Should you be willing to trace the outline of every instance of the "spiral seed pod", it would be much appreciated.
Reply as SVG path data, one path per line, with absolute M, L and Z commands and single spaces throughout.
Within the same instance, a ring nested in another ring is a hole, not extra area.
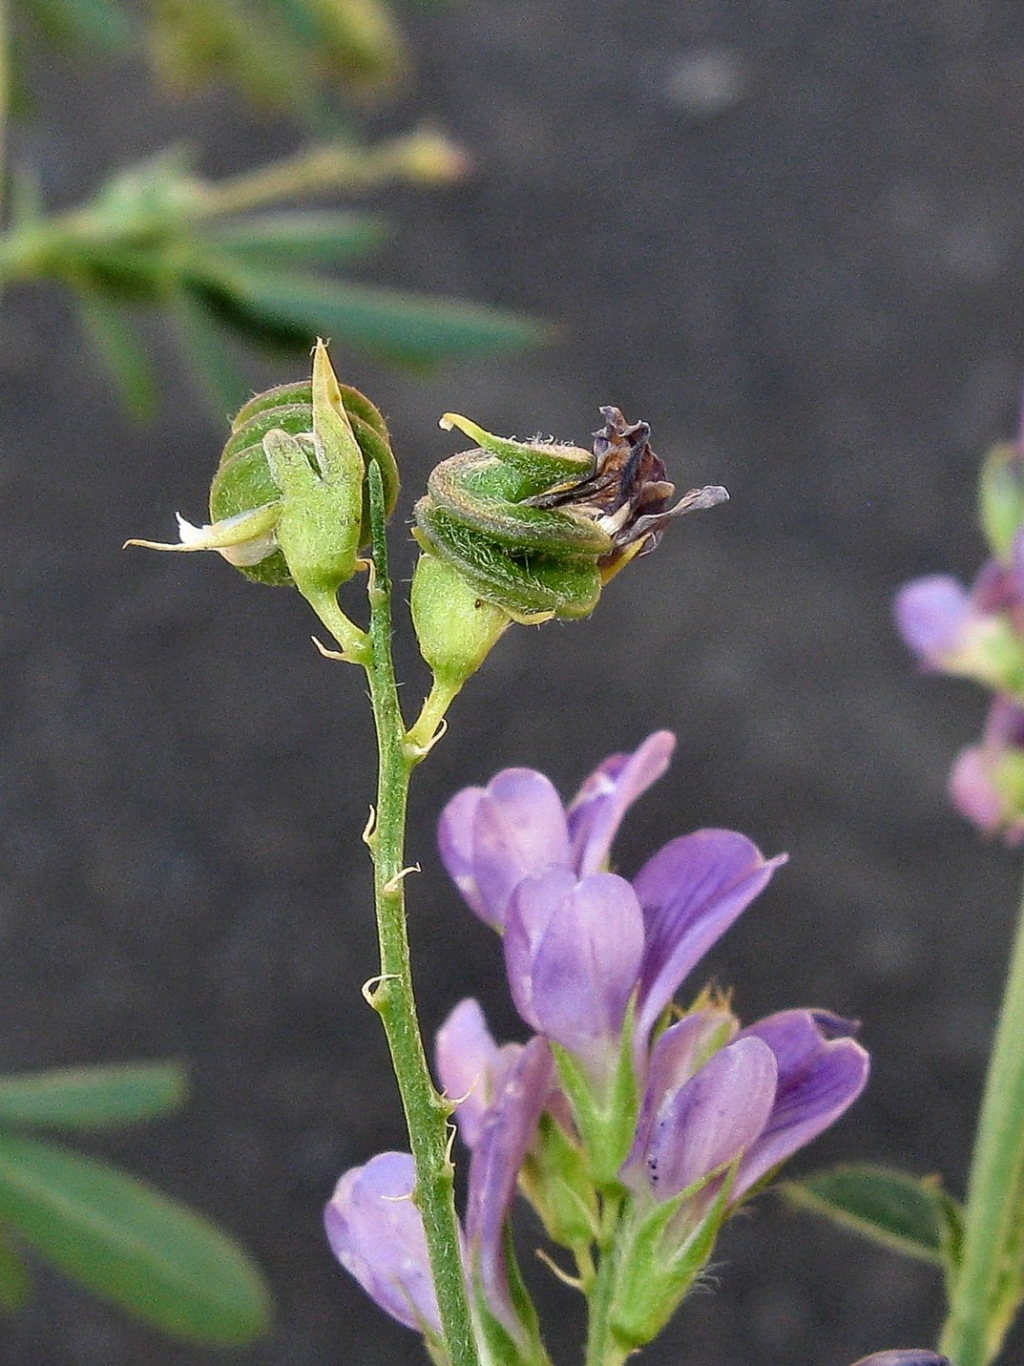
M 271 388 L 248 401 L 232 421 L 230 436 L 223 449 L 210 492 L 211 521 L 218 523 L 280 499 L 281 492 L 274 480 L 263 443 L 269 432 L 280 429 L 302 444 L 312 465 L 314 456 L 312 381 L 302 381 Z M 338 386 L 348 419 L 365 461 L 376 460 L 382 473 L 388 515 L 394 510 L 399 488 L 398 471 L 383 417 L 372 403 L 358 391 L 339 382 Z M 247 576 L 263 584 L 290 585 L 294 581 L 281 550 L 277 549 L 254 565 L 238 565 Z M 369 509 L 364 489 L 359 547 L 369 543 Z
M 629 561 L 653 549 L 670 519 L 687 511 L 713 506 L 729 497 L 724 489 L 715 485 L 691 491 L 670 508 L 674 487 L 665 477 L 665 464 L 651 451 L 647 423 L 628 424 L 616 408 L 601 408 L 606 425 L 596 433 L 592 454 L 577 447 L 539 441 L 524 443 L 491 435 L 464 417 L 446 413 L 441 427 L 457 427 L 479 443 L 477 447 L 440 463 L 429 477 L 427 494 L 415 505 L 416 535 L 424 549 L 455 566 L 481 597 L 500 606 L 518 621 L 584 617 L 595 609 L 603 585 Z

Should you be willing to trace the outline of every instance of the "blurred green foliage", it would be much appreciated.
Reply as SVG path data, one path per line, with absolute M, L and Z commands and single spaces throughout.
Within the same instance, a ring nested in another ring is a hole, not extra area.
M 215 183 L 201 178 L 181 149 L 171 149 L 112 175 L 87 204 L 59 213 L 46 212 L 29 169 L 18 167 L 11 178 L 5 229 L 0 236 L 0 286 L 54 279 L 72 291 L 87 335 L 130 409 L 142 417 L 154 411 L 159 389 L 135 322 L 143 311 L 161 310 L 176 333 L 195 376 L 219 418 L 238 407 L 250 388 L 231 344 L 307 354 L 317 334 L 384 359 L 420 366 L 476 354 L 509 351 L 544 342 L 550 330 L 525 316 L 456 300 L 421 296 L 341 279 L 336 270 L 366 256 L 388 236 L 381 216 L 349 207 L 305 207 L 302 202 L 323 195 L 351 197 L 397 181 L 436 187 L 465 175 L 469 161 L 461 149 L 436 130 L 422 129 L 372 145 L 363 144 L 351 126 L 352 109 L 392 93 L 409 68 L 408 50 L 394 16 L 383 0 L 153 0 L 132 12 L 111 0 L 15 0 L 18 39 L 33 31 L 63 46 L 147 51 L 159 76 L 182 94 L 227 81 L 264 107 L 288 113 L 302 128 L 331 126 L 332 136 L 282 160 Z M 17 77 L 16 57 L 5 68 Z
M 211 1346 L 244 1344 L 263 1334 L 270 1324 L 271 1298 L 261 1273 L 243 1249 L 215 1225 L 121 1169 L 94 1156 L 84 1156 L 35 1133 L 39 1130 L 91 1131 L 116 1128 L 178 1109 L 186 1097 L 185 1071 L 176 1063 L 158 1063 L 75 1068 L 0 1078 L 0 1309 L 13 1312 L 31 1296 L 30 1275 L 21 1250 L 25 1246 L 76 1281 L 146 1323 L 180 1339 Z

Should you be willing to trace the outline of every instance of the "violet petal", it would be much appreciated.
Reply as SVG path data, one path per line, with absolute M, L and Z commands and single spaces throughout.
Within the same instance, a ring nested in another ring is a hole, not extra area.
M 958 648 L 967 622 L 972 612 L 970 594 L 959 581 L 949 575 L 928 575 L 912 581 L 901 588 L 894 601 L 894 610 L 897 627 L 905 642 L 925 666 L 932 669 L 941 668 L 943 659 Z
M 643 916 L 631 884 L 613 874 L 597 873 L 578 881 L 565 869 L 555 869 L 522 881 L 509 902 L 504 946 L 510 989 L 521 1016 L 534 1028 L 597 1067 L 616 1052 L 628 1002 L 638 978 L 644 943 Z
M 711 1049 L 729 1041 L 738 1026 L 735 1017 L 727 1010 L 710 1009 L 692 1012 L 663 1032 L 652 1049 L 648 1065 L 645 1089 L 632 1147 L 622 1170 L 637 1170 L 637 1163 L 642 1164 L 650 1142 L 652 1127 L 667 1094 L 682 1087 L 701 1067 Z
M 750 839 L 728 830 L 706 829 L 675 839 L 658 851 L 641 869 L 633 884 L 645 914 L 646 936 L 637 1024 L 638 1046 L 642 1046 L 657 1019 L 689 972 L 767 884 L 776 868 L 786 861 L 786 854 L 767 861 Z
M 863 1090 L 869 1073 L 869 1054 L 843 1031 L 852 1027 L 826 1011 L 792 1010 L 772 1015 L 741 1032 L 740 1038 L 757 1038 L 768 1044 L 778 1060 L 779 1076 L 776 1101 L 765 1129 L 744 1159 L 738 1175 L 735 1194 L 740 1197 L 773 1168 L 811 1141 L 839 1118 Z
M 509 1292 L 504 1243 L 504 1225 L 516 1192 L 519 1172 L 547 1102 L 554 1075 L 554 1064 L 547 1041 L 535 1037 L 528 1042 L 505 1076 L 496 1099 L 484 1117 L 481 1134 L 470 1159 L 466 1227 L 474 1274 L 491 1310 L 518 1339 L 519 1324 Z
M 325 1230 L 333 1253 L 382 1309 L 407 1327 L 440 1333 L 440 1321 L 420 1212 L 410 1197 L 415 1185 L 415 1167 L 410 1153 L 388 1152 L 380 1154 L 363 1166 L 351 1169 L 342 1176 L 324 1213 Z
M 676 742 L 671 732 L 659 731 L 651 735 L 633 753 L 611 755 L 591 773 L 581 786 L 568 809 L 567 814 L 573 861 L 580 876 L 601 871 L 607 866 L 609 851 L 619 825 L 628 809 L 668 768 Z
M 544 775 L 529 769 L 506 769 L 495 776 L 485 789 L 468 789 L 456 795 L 443 811 L 439 824 L 438 841 L 443 861 L 473 910 L 495 928 L 502 929 L 508 897 L 520 880 L 552 866 L 569 867 L 570 849 L 564 810 L 555 788 Z
M 437 1032 L 435 1044 L 436 1071 L 445 1095 L 458 1104 L 454 1115 L 460 1134 L 467 1147 L 472 1149 L 478 1140 L 485 1112 L 492 1101 L 505 1071 L 513 1064 L 521 1049 L 521 1045 L 509 1044 L 499 1048 L 488 1029 L 481 1008 L 476 1000 L 468 997 L 455 1007 Z
M 685 1084 L 666 1093 L 651 1123 L 644 1160 L 647 1182 L 656 1199 L 668 1199 L 736 1159 L 756 1140 L 771 1113 L 776 1091 L 777 1064 L 772 1050 L 758 1039 L 744 1038 L 721 1049 Z
M 858 1360 L 852 1366 L 951 1366 L 948 1358 L 928 1349 L 897 1349 L 874 1353 Z

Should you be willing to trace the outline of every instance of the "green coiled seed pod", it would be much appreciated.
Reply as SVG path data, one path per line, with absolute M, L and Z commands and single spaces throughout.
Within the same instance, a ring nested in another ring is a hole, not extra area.
M 427 494 L 415 505 L 416 536 L 424 549 L 456 568 L 484 599 L 504 609 L 514 619 L 526 622 L 587 616 L 594 610 L 604 584 L 630 560 L 653 549 L 670 517 L 722 501 L 729 495 L 717 485 L 692 491 L 669 508 L 674 487 L 665 477 L 665 465 L 649 448 L 647 423 L 628 424 L 616 408 L 601 409 L 607 425 L 596 433 L 593 451 L 546 441 L 521 442 L 492 435 L 462 416 L 447 413 L 440 421 L 443 428 L 457 427 L 479 443 L 477 448 L 443 461 L 429 476 Z

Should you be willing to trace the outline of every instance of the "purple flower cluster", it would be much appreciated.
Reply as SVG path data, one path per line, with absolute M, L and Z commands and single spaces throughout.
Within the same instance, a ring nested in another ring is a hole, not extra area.
M 986 530 L 996 553 L 985 563 L 970 589 L 949 575 L 930 575 L 909 582 L 897 594 L 894 606 L 897 628 L 924 670 L 972 678 L 995 692 L 981 742 L 962 750 L 953 764 L 949 781 L 950 798 L 961 813 L 987 835 L 1001 834 L 1010 846 L 1024 843 L 1024 527 L 1017 527 L 1024 462 L 1024 447 L 997 447 L 990 455 L 982 475 L 983 505 L 987 507 Z
M 502 935 L 508 981 L 518 1012 L 535 1033 L 525 1045 L 497 1046 L 475 1000 L 458 1004 L 436 1037 L 439 1083 L 457 1103 L 456 1124 L 471 1154 L 465 1236 L 467 1274 L 477 1314 L 492 1315 L 516 1341 L 530 1334 L 510 1292 L 506 1224 L 517 1187 L 533 1202 L 551 1239 L 575 1254 L 583 1291 L 609 1207 L 617 1211 L 616 1260 L 622 1271 L 608 1299 L 617 1342 L 639 1347 L 660 1329 L 704 1264 L 722 1220 L 792 1154 L 836 1121 L 867 1082 L 868 1059 L 847 1022 L 821 1010 L 788 1010 L 743 1029 L 724 999 L 705 991 L 687 1012 L 672 1004 L 674 994 L 704 955 L 763 889 L 785 856 L 766 860 L 750 840 L 729 830 L 705 829 L 673 840 L 649 859 L 631 881 L 607 870 L 612 840 L 627 809 L 668 767 L 675 739 L 659 731 L 631 754 L 611 756 L 592 773 L 566 808 L 546 776 L 528 769 L 506 769 L 483 788 L 466 788 L 448 804 L 438 825 L 441 858 L 472 910 Z M 343 1177 L 326 1213 L 334 1252 L 382 1306 L 402 1322 L 436 1334 L 437 1316 L 417 1210 L 405 1197 L 414 1186 L 410 1158 L 387 1153 Z

